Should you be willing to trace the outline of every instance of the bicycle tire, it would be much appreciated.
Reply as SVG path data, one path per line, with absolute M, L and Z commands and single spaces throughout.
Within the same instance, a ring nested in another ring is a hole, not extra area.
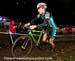
M 25 50 L 22 49 L 20 45 L 20 48 L 17 48 L 17 49 L 20 49 L 21 48 L 23 51 L 22 52 L 20 51 L 21 54 L 23 53 L 23 56 L 19 55 L 18 56 L 16 54 L 18 54 L 17 52 L 19 52 L 19 51 L 16 51 L 16 53 L 15 53 L 14 49 L 15 50 L 15 47 L 16 47 L 17 43 L 22 39 L 23 36 L 21 36 L 19 37 L 14 41 L 13 45 L 12 44 L 11 53 L 12 53 L 12 56 L 19 57 L 21 56 L 21 57 L 25 57 L 28 56 L 32 49 L 32 41 L 29 36 L 26 36 L 26 38 L 25 39 L 27 38 L 28 40 L 23 40 L 27 42 L 29 40 L 28 44 L 27 45 L 26 48 L 29 48 L 27 52 L 25 52 Z M 29 42 L 31 42 L 29 43 Z M 29 44 L 29 46 L 28 45 Z M 25 36 L 24 36 L 25 37 Z M 30 46 L 30 47 L 29 47 Z M 23 52 L 24 52 L 24 53 Z

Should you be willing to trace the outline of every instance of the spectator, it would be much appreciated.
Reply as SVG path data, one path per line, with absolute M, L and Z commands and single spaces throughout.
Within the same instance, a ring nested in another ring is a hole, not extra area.
M 11 33 L 15 33 L 16 31 L 15 21 L 14 20 L 10 20 L 9 27 L 8 25 L 9 30 Z

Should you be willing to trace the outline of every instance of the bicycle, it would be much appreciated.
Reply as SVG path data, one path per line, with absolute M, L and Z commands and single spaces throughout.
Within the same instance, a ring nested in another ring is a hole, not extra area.
M 19 36 L 14 42 L 12 46 L 11 51 L 13 56 L 20 56 L 24 57 L 28 55 L 31 51 L 32 49 L 33 43 L 33 41 L 35 46 L 39 46 L 41 38 L 43 34 L 43 31 L 41 29 L 37 29 L 33 30 L 29 29 L 26 31 L 29 31 L 24 34 L 21 35 L 23 36 Z M 37 36 L 39 37 L 36 39 L 38 39 L 37 41 L 34 37 L 34 36 L 38 37 Z M 24 46 L 24 49 L 22 49 L 22 46 Z M 25 32 L 25 31 L 24 30 L 24 32 Z M 19 54 L 19 52 L 20 52 L 20 53 Z M 21 52 L 22 52 L 22 53 L 21 54 Z

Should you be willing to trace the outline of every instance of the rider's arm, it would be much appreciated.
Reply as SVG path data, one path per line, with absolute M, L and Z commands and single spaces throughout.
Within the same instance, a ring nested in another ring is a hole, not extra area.
M 52 28 L 51 38 L 54 39 L 55 39 L 57 27 L 52 16 L 51 16 L 49 20 L 51 22 L 49 22 Z
M 44 19 L 44 22 L 40 24 L 37 25 L 37 28 L 41 28 L 45 26 L 46 26 L 46 21 Z
M 34 24 L 35 20 L 38 20 L 36 19 L 40 18 L 40 14 L 39 14 L 29 22 L 23 26 L 26 27 L 27 27 L 33 24 Z
M 40 18 L 40 14 L 39 14 L 29 22 L 31 23 L 29 24 L 34 24 L 35 20 L 38 20 L 36 19 Z

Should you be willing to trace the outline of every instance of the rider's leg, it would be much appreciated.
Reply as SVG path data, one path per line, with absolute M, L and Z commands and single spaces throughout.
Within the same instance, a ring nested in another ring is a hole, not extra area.
M 46 33 L 44 33 L 42 40 L 44 42 L 48 43 L 47 37 L 48 38 Z
M 50 38 L 49 40 L 49 44 L 50 44 L 52 48 L 56 48 L 55 47 L 54 39 Z
M 56 48 L 55 47 L 54 39 L 50 38 L 51 36 L 50 37 L 51 33 L 50 35 L 51 31 L 51 30 L 48 26 L 46 29 L 46 32 L 48 36 L 49 37 L 48 42 L 51 46 L 52 48 Z

